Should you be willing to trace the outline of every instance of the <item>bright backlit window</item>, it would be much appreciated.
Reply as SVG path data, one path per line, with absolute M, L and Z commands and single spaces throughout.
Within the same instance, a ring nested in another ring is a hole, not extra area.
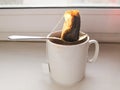
M 120 0 L 0 0 L 0 6 L 9 5 L 9 6 L 14 7 L 15 5 L 19 5 L 19 7 L 27 7 L 27 6 L 31 7 L 29 6 L 34 7 L 65 7 L 69 6 L 72 7 L 76 6 L 78 7 L 82 7 L 87 6 L 85 7 L 90 6 L 95 7 L 97 6 L 102 7 L 106 7 L 106 6 L 110 7 L 108 6 L 113 7 L 111 6 L 116 7 L 117 5 L 117 8 L 120 4 Z

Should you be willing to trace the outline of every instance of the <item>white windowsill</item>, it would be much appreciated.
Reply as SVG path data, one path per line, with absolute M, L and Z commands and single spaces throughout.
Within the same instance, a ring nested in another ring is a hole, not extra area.
M 86 75 L 84 79 L 77 85 L 73 87 L 68 88 L 64 87 L 56 86 L 58 85 L 53 84 L 49 76 L 48 72 L 46 68 L 43 69 L 42 67 L 47 60 L 46 53 L 45 43 L 35 42 L 0 42 L 0 90 L 45 90 L 90 90 L 115 90 L 113 89 L 118 90 L 120 89 L 120 84 L 119 86 L 120 80 L 119 75 L 120 77 L 120 45 L 118 44 L 100 44 L 100 51 L 99 55 L 98 60 L 94 63 L 87 64 L 86 73 Z

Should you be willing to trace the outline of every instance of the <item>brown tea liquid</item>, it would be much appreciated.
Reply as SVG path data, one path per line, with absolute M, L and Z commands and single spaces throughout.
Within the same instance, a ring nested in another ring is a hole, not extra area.
M 81 40 L 72 42 L 68 42 L 61 40 L 54 39 L 50 39 L 50 41 L 57 44 L 66 45 L 74 45 L 82 43 L 86 41 L 87 39 L 87 37 Z M 56 37 L 61 38 L 61 32 L 55 32 L 51 34 L 50 37 Z M 80 33 L 80 35 L 81 35 L 81 34 Z M 80 37 L 80 36 L 79 35 L 79 37 Z

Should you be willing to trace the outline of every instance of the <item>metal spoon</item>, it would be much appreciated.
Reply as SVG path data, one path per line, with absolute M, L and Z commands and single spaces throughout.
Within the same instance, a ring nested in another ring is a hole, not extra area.
M 28 36 L 16 35 L 12 35 L 7 37 L 9 38 L 7 39 L 14 40 L 19 40 L 32 39 L 50 39 L 63 41 L 67 43 L 73 43 L 71 42 L 65 41 L 58 37 L 49 37 L 35 36 Z M 85 39 L 87 36 L 87 34 L 84 34 L 80 36 L 79 41 Z
M 19 40 L 32 39 L 54 39 L 61 40 L 61 38 L 55 37 L 48 37 L 36 36 L 29 36 L 17 35 L 12 35 L 7 37 L 9 38 L 7 39 L 14 40 Z

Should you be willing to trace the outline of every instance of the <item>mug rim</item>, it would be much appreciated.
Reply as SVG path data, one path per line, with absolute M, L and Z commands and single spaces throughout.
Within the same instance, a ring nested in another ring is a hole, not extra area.
M 70 44 L 66 45 L 55 43 L 53 42 L 48 39 L 47 42 L 51 43 L 51 44 L 59 46 L 63 46 L 68 47 L 81 45 L 86 44 L 89 40 L 89 36 L 87 34 L 87 38 L 84 42 L 75 44 L 72 44 L 68 45 Z M 55 31 L 48 34 L 47 37 L 50 37 L 50 35 L 57 32 L 61 32 L 60 29 L 59 31 Z M 83 33 L 85 32 L 79 31 Z

